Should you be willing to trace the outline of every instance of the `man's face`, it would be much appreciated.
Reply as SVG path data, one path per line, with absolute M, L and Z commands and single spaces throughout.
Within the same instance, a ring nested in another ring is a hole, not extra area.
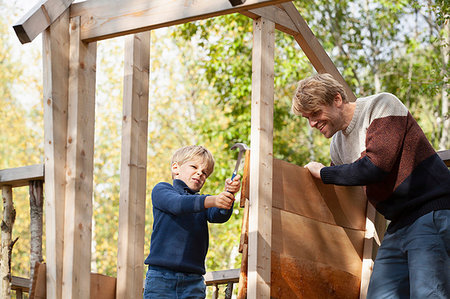
M 332 105 L 319 105 L 320 109 L 315 112 L 307 113 L 302 113 L 302 116 L 308 119 L 310 126 L 319 130 L 326 138 L 330 138 L 338 131 L 343 129 L 344 123 L 344 119 L 341 112 L 339 108 L 342 101 L 338 102 L 335 100 Z
M 209 174 L 207 172 L 207 165 L 202 159 L 198 158 L 198 159 L 189 160 L 180 165 L 176 162 L 172 164 L 172 171 L 174 174 L 174 178 L 182 180 L 190 189 L 196 192 L 200 191 L 206 180 Z

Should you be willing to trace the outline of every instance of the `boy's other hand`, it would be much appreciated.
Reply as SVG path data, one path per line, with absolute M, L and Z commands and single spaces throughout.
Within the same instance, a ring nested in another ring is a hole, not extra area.
M 236 193 L 240 190 L 241 181 L 240 180 L 241 176 L 238 174 L 231 180 L 230 178 L 226 179 L 225 184 L 225 190 L 226 190 L 231 193 L 235 194 Z

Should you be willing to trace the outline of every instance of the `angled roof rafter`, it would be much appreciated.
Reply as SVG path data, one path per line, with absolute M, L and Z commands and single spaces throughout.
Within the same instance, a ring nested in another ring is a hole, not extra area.
M 32 41 L 35 37 L 41 33 L 51 25 L 71 4 L 75 0 L 41 0 L 26 14 L 16 23 L 13 27 L 21 43 L 24 44 Z

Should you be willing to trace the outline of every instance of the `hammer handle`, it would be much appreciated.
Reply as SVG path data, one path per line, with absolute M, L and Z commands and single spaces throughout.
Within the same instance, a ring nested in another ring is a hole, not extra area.
M 220 213 L 224 215 L 226 215 L 228 212 L 228 210 L 226 209 L 220 209 Z M 233 172 L 231 179 L 232 181 L 234 178 L 237 174 L 237 172 Z

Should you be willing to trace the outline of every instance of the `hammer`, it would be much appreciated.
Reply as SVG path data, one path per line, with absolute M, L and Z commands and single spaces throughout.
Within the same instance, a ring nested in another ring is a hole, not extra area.
M 239 169 L 240 163 L 244 152 L 249 149 L 248 146 L 243 143 L 235 143 L 231 148 L 231 150 L 238 148 L 239 150 L 238 157 L 236 163 L 236 165 L 232 175 L 231 180 L 233 180 L 235 176 L 236 176 Z M 227 212 L 227 210 L 225 209 L 220 209 L 221 214 L 224 214 L 224 216 Z

